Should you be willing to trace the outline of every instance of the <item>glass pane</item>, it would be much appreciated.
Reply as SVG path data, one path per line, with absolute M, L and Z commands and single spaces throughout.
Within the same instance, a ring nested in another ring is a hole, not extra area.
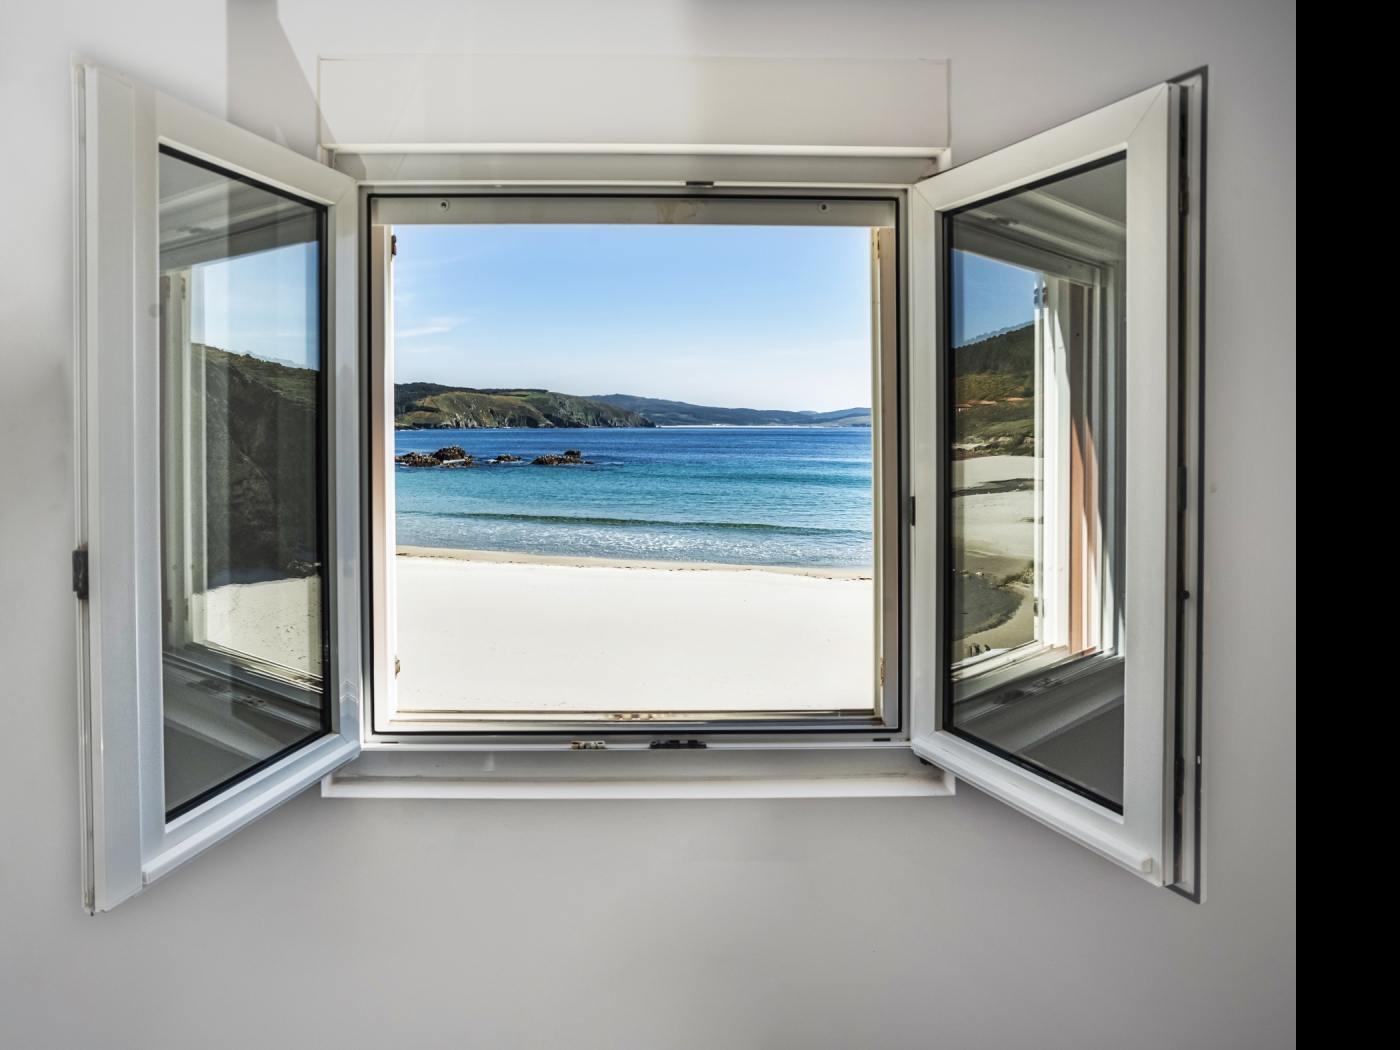
M 160 158 L 160 278 L 164 759 L 166 807 L 169 818 L 194 806 L 221 786 L 323 733 L 329 721 L 321 674 L 327 638 L 324 630 L 321 335 L 321 209 L 164 152 Z
M 1123 768 L 1122 572 L 1123 513 L 1122 458 L 1126 163 L 1122 158 L 959 212 L 949 218 L 951 419 L 949 507 L 952 574 L 950 632 L 951 728 L 1121 811 Z

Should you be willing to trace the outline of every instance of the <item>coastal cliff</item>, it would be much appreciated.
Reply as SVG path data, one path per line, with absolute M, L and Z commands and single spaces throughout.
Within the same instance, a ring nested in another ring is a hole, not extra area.
M 412 383 L 395 385 L 395 430 L 507 428 L 653 427 L 657 425 L 639 413 L 593 399 L 536 389 L 466 389 L 427 383 Z

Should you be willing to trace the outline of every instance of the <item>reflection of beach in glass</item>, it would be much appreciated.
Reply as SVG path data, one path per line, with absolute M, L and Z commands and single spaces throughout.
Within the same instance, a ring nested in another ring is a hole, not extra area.
M 321 676 L 324 649 L 320 461 L 320 212 L 315 208 L 164 152 L 160 160 L 163 689 L 165 791 L 168 816 L 184 812 L 224 784 L 325 732 L 326 718 Z
M 1118 160 L 957 213 L 951 220 L 951 511 L 951 726 L 1012 757 L 1029 761 L 1114 808 L 1122 805 L 1121 518 L 1122 356 L 1125 162 Z
M 958 613 L 953 629 L 956 661 L 994 649 L 1010 649 L 1033 641 L 1033 603 L 1036 494 L 1034 490 L 1036 463 L 1032 457 L 998 455 L 953 462 L 954 606 Z

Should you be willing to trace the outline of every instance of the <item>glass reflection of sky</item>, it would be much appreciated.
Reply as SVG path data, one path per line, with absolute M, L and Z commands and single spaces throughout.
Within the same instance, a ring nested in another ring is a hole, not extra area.
M 191 340 L 239 354 L 247 354 L 301 368 L 319 368 L 317 297 L 318 246 L 309 241 L 195 266 L 192 273 Z
M 961 250 L 952 250 L 952 337 L 954 346 L 961 346 L 990 334 L 1031 323 L 1034 319 L 1033 295 L 1037 275 L 1034 271 Z

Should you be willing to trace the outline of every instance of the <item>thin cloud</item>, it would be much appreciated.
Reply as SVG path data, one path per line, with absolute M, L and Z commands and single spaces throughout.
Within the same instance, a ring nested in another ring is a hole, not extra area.
M 399 331 L 395 331 L 395 337 L 398 339 L 405 339 L 434 334 L 438 334 L 450 331 L 451 326 L 435 325 L 431 325 Z

